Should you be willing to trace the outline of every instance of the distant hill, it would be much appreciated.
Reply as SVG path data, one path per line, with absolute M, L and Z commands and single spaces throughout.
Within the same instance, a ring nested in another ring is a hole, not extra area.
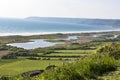
M 50 17 L 29 17 L 25 19 L 36 20 L 42 21 L 49 22 L 64 23 L 69 23 L 82 24 L 95 25 L 103 25 L 116 27 L 120 27 L 120 19 L 94 19 L 80 18 L 64 18 Z

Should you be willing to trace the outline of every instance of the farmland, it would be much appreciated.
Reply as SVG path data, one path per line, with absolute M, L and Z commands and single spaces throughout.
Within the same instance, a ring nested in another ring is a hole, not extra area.
M 65 44 L 66 45 L 57 45 L 50 47 L 42 48 L 38 48 L 30 50 L 22 49 L 24 48 L 19 48 L 11 46 L 6 46 L 7 43 L 15 42 L 19 42 L 19 41 L 23 42 L 25 41 L 24 37 L 20 38 L 19 36 L 18 40 L 19 39 L 18 41 L 14 41 L 14 39 L 18 39 L 15 37 L 16 38 L 7 37 L 3 37 L 1 40 L 6 38 L 8 39 L 4 42 L 0 44 L 0 76 L 9 76 L 13 77 L 16 76 L 20 76 L 22 73 L 35 70 L 45 70 L 47 66 L 54 65 L 60 67 L 61 67 L 70 63 L 73 63 L 80 60 L 90 56 L 96 55 L 98 49 L 107 44 L 113 43 L 114 40 L 114 43 L 119 43 L 120 41 L 119 37 L 114 39 L 107 39 L 106 37 L 109 37 L 108 33 L 106 36 L 105 35 L 95 39 L 85 42 L 84 42 L 81 43 L 76 41 L 81 41 L 80 38 L 78 40 L 74 41 L 75 40 L 64 41 L 62 40 Z M 45 36 L 35 36 L 27 37 L 26 40 L 32 39 L 43 38 L 47 38 L 46 34 Z M 54 42 L 54 38 L 58 38 L 58 35 L 52 35 L 51 34 L 52 42 Z M 93 33 L 89 34 L 73 34 L 76 35 L 85 35 L 98 34 L 96 33 Z M 112 33 L 109 35 L 114 34 L 120 35 L 119 34 L 118 32 L 114 33 L 116 32 Z M 68 35 L 63 35 L 60 37 L 65 37 Z M 87 38 L 83 38 L 82 38 L 83 41 Z M 47 41 L 51 41 L 51 40 L 49 40 Z M 69 41 L 69 45 L 68 43 Z
M 8 64 L 1 64 L 0 69 L 0 75 L 8 75 L 13 76 L 18 75 L 24 72 L 34 70 L 44 70 L 47 66 L 51 65 L 55 65 L 58 66 L 62 65 L 63 61 L 60 61 L 56 60 L 58 61 L 54 60 L 49 61 L 47 60 L 20 60 L 18 61 L 19 60 L 16 61 L 12 62 L 14 61 L 8 62 L 6 63 Z
M 48 58 L 42 57 L 41 56 L 39 60 L 31 60 L 27 59 L 30 57 L 18 57 L 18 59 L 12 59 L 8 60 L 10 59 L 5 60 L 1 60 L 0 63 L 0 75 L 8 75 L 12 76 L 19 75 L 24 72 L 34 70 L 45 70 L 46 67 L 50 65 L 62 66 L 64 62 L 65 63 L 66 63 L 70 61 L 73 61 L 77 58 L 70 58 L 73 57 L 79 56 L 79 57 L 87 55 L 91 54 L 90 55 L 94 53 L 94 50 L 74 50 L 76 51 L 72 50 L 56 50 L 55 53 L 53 53 L 45 55 L 45 56 Z M 50 58 L 49 59 L 49 60 L 46 59 Z M 61 58 L 59 57 L 62 56 Z M 39 52 L 38 54 L 40 54 Z M 48 57 L 49 56 L 51 57 Z

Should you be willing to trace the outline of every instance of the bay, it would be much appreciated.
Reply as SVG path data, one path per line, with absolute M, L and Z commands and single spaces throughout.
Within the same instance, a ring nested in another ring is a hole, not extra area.
M 62 33 L 69 32 L 82 32 L 86 31 L 84 32 L 99 31 L 112 31 L 117 30 L 120 28 L 111 27 L 113 26 L 97 25 L 93 25 L 83 24 L 73 23 L 65 22 L 67 23 L 63 22 L 55 22 L 39 21 L 35 20 L 23 19 L 8 19 L 0 18 L 0 35 L 18 35 L 22 34 L 20 35 L 31 34 L 37 34 L 52 33 L 60 33 L 64 32 Z

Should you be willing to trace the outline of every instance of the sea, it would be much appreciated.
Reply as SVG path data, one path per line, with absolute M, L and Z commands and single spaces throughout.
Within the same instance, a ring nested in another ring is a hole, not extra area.
M 60 33 L 74 33 L 93 32 L 116 31 L 120 30 L 119 28 L 114 27 L 106 25 L 107 26 L 99 25 L 94 25 L 82 24 L 74 22 L 74 19 L 73 22 L 68 20 L 66 21 L 63 20 L 65 19 L 56 19 L 52 20 L 51 18 L 51 20 L 45 19 L 44 18 L 39 20 L 33 19 L 22 19 L 0 18 L 0 36 L 4 36 L 19 35 L 24 35 L 22 36 L 31 35 L 38 35 L 51 34 L 55 33 L 53 34 Z M 14 46 L 26 49 L 30 49 L 41 48 L 53 46 L 57 44 L 58 44 L 60 43 L 47 42 L 46 40 L 42 39 L 38 39 L 34 40 L 31 40 L 27 42 L 23 43 L 11 43 L 6 45 L 9 45 Z M 77 37 L 75 36 L 70 36 L 64 40 L 77 39 Z
M 108 31 L 113 31 L 120 30 L 119 28 L 117 28 L 110 26 L 96 25 L 80 24 L 76 23 L 62 22 L 58 22 L 50 21 L 52 22 L 47 21 L 27 19 L 18 19 L 4 18 L 0 18 L 0 36 L 16 35 L 33 35 L 44 34 L 59 33 L 76 33 L 89 32 L 93 32 Z

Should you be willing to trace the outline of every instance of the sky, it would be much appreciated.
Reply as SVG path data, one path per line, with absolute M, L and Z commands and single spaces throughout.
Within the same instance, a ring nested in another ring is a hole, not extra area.
M 120 19 L 120 0 L 0 0 L 0 17 L 18 18 L 24 18 L 32 16 L 45 17 L 62 17 L 79 18 L 96 18 L 113 19 Z

